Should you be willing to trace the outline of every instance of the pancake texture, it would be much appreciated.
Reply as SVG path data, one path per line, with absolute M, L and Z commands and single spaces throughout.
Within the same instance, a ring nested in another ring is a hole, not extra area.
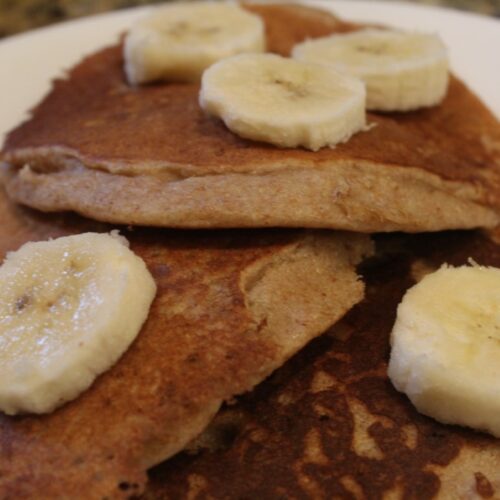
M 444 425 L 418 413 L 405 396 L 394 389 L 387 377 L 389 341 L 397 306 L 406 290 L 427 273 L 437 269 L 445 262 L 463 266 L 471 256 L 477 263 L 500 267 L 500 246 L 478 232 L 446 232 L 426 235 L 391 235 L 377 236 L 377 255 L 363 264 L 362 269 L 366 285 L 366 297 L 326 334 L 312 342 L 252 393 L 240 398 L 237 404 L 223 408 L 206 431 L 190 446 L 197 454 L 183 452 L 152 471 L 150 484 L 144 499 L 151 500 L 183 498 L 216 499 L 252 498 L 265 499 L 285 498 L 302 499 L 495 499 L 500 498 L 500 439 L 461 427 Z
M 198 104 L 199 85 L 166 83 L 131 88 L 124 79 L 121 45 L 99 51 L 74 67 L 65 79 L 57 80 L 48 96 L 33 110 L 32 117 L 9 134 L 3 148 L 3 179 L 11 199 L 44 211 L 71 210 L 104 222 L 191 228 L 220 227 L 307 227 L 344 229 L 365 232 L 401 231 L 412 232 L 457 228 L 492 227 L 500 222 L 500 123 L 459 79 L 452 76 L 447 96 L 440 106 L 407 113 L 368 114 L 369 130 L 356 134 L 347 143 L 313 152 L 300 149 L 283 149 L 239 138 L 216 119 L 205 116 Z M 308 37 L 351 31 L 360 27 L 340 20 L 328 13 L 302 6 L 262 4 L 245 7 L 264 17 L 269 51 L 288 56 L 292 46 Z
M 97 498 L 124 498 L 142 491 L 146 481 L 146 469 L 179 451 L 209 423 L 223 401 L 251 389 L 311 339 L 324 331 L 363 297 L 363 286 L 354 267 L 372 249 L 369 237 L 361 235 L 315 231 L 271 230 L 200 232 L 136 229 L 121 231 L 131 241 L 131 249 L 144 259 L 158 286 L 158 292 L 147 320 L 136 340 L 116 365 L 102 375 L 79 397 L 48 415 L 11 417 L 0 414 L 0 498 Z M 87 231 L 110 231 L 109 226 L 68 216 L 46 216 L 15 206 L 0 191 L 0 258 L 25 242 Z

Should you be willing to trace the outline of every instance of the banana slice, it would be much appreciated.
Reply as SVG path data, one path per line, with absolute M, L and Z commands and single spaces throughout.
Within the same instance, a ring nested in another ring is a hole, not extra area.
M 455 268 L 445 267 L 428 275 L 406 293 L 397 311 L 397 317 L 392 334 L 392 350 L 388 370 L 389 376 L 397 390 L 405 392 L 419 411 L 444 423 L 451 423 L 477 428 L 500 438 L 500 269 L 476 266 Z
M 130 84 L 139 84 L 156 80 L 179 81 L 199 81 L 204 70 L 218 60 L 235 54 L 247 52 L 263 52 L 265 48 L 265 35 L 263 22 L 259 16 L 252 14 L 233 4 L 214 2 L 187 2 L 183 4 L 171 4 L 155 10 L 152 14 L 134 26 L 126 36 L 124 45 L 125 71 Z
M 445 96 L 448 84 L 448 61 L 447 50 L 438 35 L 374 29 L 366 29 L 346 34 L 339 34 L 303 42 L 293 47 L 292 56 L 299 60 L 325 64 L 363 79 L 367 87 L 367 109 L 385 111 L 407 111 L 438 104 Z
M 313 150 L 347 141 L 353 133 L 365 129 L 365 88 L 361 81 L 327 67 L 301 62 L 271 54 L 245 54 L 222 60 L 211 67 L 203 74 L 199 105 L 208 113 L 221 118 L 230 130 L 242 137 L 285 147 L 301 146 Z
M 9 254 L 0 269 L 0 409 L 8 414 L 31 412 L 46 413 L 74 398 L 91 385 L 95 378 L 114 364 L 135 338 L 147 316 L 150 305 L 156 292 L 156 286 L 143 261 L 129 250 L 127 240 L 117 235 L 88 233 L 44 242 L 27 243 L 17 251 Z

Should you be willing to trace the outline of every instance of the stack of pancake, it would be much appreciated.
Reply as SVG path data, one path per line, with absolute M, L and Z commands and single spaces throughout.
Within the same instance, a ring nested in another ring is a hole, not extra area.
M 493 437 L 441 424 L 418 414 L 386 378 L 390 333 L 400 298 L 411 285 L 443 263 L 464 264 L 470 257 L 480 264 L 500 266 L 500 249 L 494 229 L 500 218 L 500 123 L 457 77 L 452 76 L 447 96 L 439 106 L 407 113 L 368 114 L 368 121 L 377 125 L 334 148 L 314 152 L 279 148 L 238 138 L 198 107 L 199 84 L 162 83 L 132 89 L 124 79 L 122 50 L 119 44 L 90 55 L 71 70 L 33 111 L 31 118 L 9 134 L 2 150 L 4 193 L 0 198 L 0 255 L 28 241 L 91 230 L 108 231 L 120 224 L 134 251 L 145 260 L 158 285 L 158 294 L 142 332 L 123 358 L 79 398 L 46 416 L 0 417 L 0 497 L 5 498 L 118 498 L 143 495 L 147 498 L 371 498 L 492 497 L 500 495 L 500 445 Z M 330 14 L 302 6 L 281 4 L 245 6 L 265 19 L 268 50 L 285 55 L 301 40 L 360 28 Z M 147 486 L 147 469 L 181 451 L 186 450 L 151 470 Z M 278 368 L 273 375 L 248 395 L 233 399 L 255 387 Z M 285 362 L 314 338 L 318 337 L 289 361 Z

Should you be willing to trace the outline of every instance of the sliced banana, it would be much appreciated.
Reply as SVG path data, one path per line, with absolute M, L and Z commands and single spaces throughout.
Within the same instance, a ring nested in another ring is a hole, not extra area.
M 338 143 L 347 141 L 353 134 L 365 128 L 365 88 L 361 81 L 327 67 L 301 62 L 271 54 L 246 54 L 236 56 L 220 61 L 207 70 L 203 75 L 199 101 L 202 108 L 210 114 L 221 118 L 230 130 L 242 137 L 266 142 L 283 147 L 304 147 L 315 151 L 324 146 L 333 146 Z
M 448 84 L 448 61 L 447 50 L 439 36 L 431 34 L 414 33 L 376 29 L 366 29 L 346 34 L 338 34 L 303 42 L 293 47 L 292 56 L 299 60 L 325 64 L 363 79 L 367 88 L 367 109 L 385 111 L 407 111 L 436 105 L 445 97 Z
M 150 305 L 156 292 L 156 286 L 143 261 L 130 250 L 126 239 L 114 234 L 87 233 L 43 242 L 27 243 L 15 252 L 9 254 L 0 269 L 0 410 L 11 415 L 21 413 L 47 413 L 74 398 L 91 385 L 95 378 L 114 364 L 135 338 L 147 316 Z
M 155 9 L 151 15 L 137 23 L 126 36 L 124 45 L 125 71 L 130 84 L 139 84 L 156 80 L 179 81 L 199 81 L 204 70 L 218 60 L 235 54 L 247 52 L 263 52 L 265 48 L 265 37 L 264 24 L 260 17 L 249 12 L 234 4 L 215 2 L 187 2 L 168 5 Z
M 500 269 L 474 265 L 473 267 L 444 267 L 428 275 L 407 292 L 398 308 L 396 321 L 392 333 L 392 350 L 388 370 L 389 376 L 397 390 L 405 392 L 419 411 L 442 422 L 472 427 L 500 437 Z

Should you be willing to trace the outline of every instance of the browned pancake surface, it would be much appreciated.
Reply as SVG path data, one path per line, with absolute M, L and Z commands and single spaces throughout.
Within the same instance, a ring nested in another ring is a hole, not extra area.
M 404 236 L 396 235 L 377 239 L 378 255 L 362 267 L 368 290 L 366 298 L 326 335 L 315 341 L 279 370 L 253 393 L 240 399 L 236 405 L 224 408 L 198 444 L 203 449 L 197 456 L 184 453 L 153 470 L 147 499 L 204 498 L 231 499 L 238 498 L 349 499 L 500 498 L 500 439 L 455 426 L 446 426 L 418 413 L 403 394 L 396 392 L 386 375 L 389 352 L 389 335 L 394 322 L 397 306 L 406 290 L 422 275 L 446 262 L 463 266 L 470 256 L 480 264 L 500 266 L 500 247 L 478 233 L 449 232 L 434 235 Z
M 88 165 L 99 167 L 111 163 L 121 164 L 120 170 L 129 170 L 138 175 L 148 164 L 187 166 L 191 175 L 203 175 L 209 172 L 244 172 L 268 165 L 296 162 L 314 168 L 345 158 L 412 167 L 429 171 L 443 178 L 487 185 L 492 182 L 497 189 L 491 196 L 497 203 L 500 174 L 499 160 L 500 128 L 496 119 L 458 79 L 452 78 L 448 95 L 442 104 L 430 109 L 407 113 L 385 114 L 369 114 L 368 121 L 378 125 L 368 132 L 357 134 L 345 144 L 312 152 L 301 149 L 283 149 L 242 139 L 229 131 L 221 121 L 205 116 L 198 104 L 199 85 L 195 84 L 161 84 L 130 88 L 124 78 L 121 46 L 101 51 L 85 60 L 70 72 L 70 79 L 57 81 L 49 97 L 36 108 L 33 119 L 9 135 L 4 148 L 5 153 L 26 147 L 61 146 L 74 150 Z M 253 6 L 253 10 L 263 16 L 268 27 L 269 50 L 287 55 L 293 45 L 308 36 L 312 37 L 354 29 L 354 25 L 338 21 L 329 14 L 307 16 L 308 8 L 289 9 L 273 6 Z
M 228 130 L 220 120 L 206 116 L 198 105 L 198 84 L 161 83 L 131 88 L 124 79 L 122 49 L 118 45 L 89 56 L 71 70 L 67 78 L 57 80 L 48 96 L 34 109 L 32 118 L 9 133 L 1 156 L 7 164 L 0 170 L 10 198 L 43 211 L 71 210 L 95 219 L 115 223 L 185 228 L 228 227 L 307 227 L 342 229 L 361 232 L 399 231 L 414 232 L 459 228 L 494 227 L 500 219 L 500 125 L 483 104 L 453 75 L 447 96 L 439 106 L 409 113 L 368 114 L 369 130 L 357 134 L 346 143 L 314 152 L 301 149 L 284 149 L 240 138 Z M 286 55 L 295 43 L 307 38 L 356 29 L 360 26 L 344 22 L 328 13 L 304 6 L 262 4 L 249 7 L 265 19 L 269 50 Z
M 146 478 L 145 469 L 180 449 L 206 426 L 223 400 L 250 389 L 311 338 L 320 333 L 362 297 L 363 285 L 357 278 L 353 265 L 371 248 L 366 237 L 283 231 L 184 232 L 123 229 L 122 233 L 130 240 L 132 250 L 144 259 L 158 286 L 158 292 L 145 325 L 132 345 L 116 365 L 99 377 L 91 387 L 75 400 L 48 415 L 11 417 L 0 414 L 0 498 L 115 498 L 143 490 Z M 90 230 L 109 231 L 110 227 L 69 216 L 47 217 L 13 206 L 0 192 L 0 258 L 26 241 L 43 239 Z

